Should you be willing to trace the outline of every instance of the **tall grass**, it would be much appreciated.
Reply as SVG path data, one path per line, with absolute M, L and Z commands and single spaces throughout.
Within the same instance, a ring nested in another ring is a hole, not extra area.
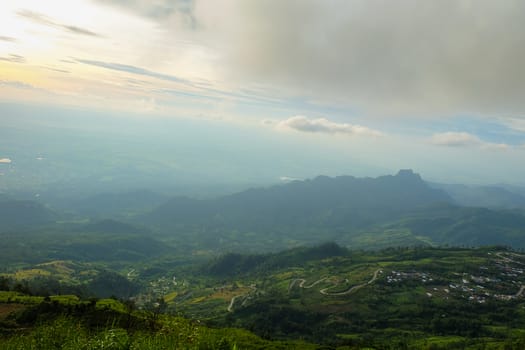
M 66 316 L 61 316 L 53 321 L 38 326 L 29 331 L 21 330 L 14 334 L 0 339 L 0 350 L 48 350 L 52 349 L 71 350 L 142 350 L 175 349 L 229 350 L 235 347 L 234 343 L 219 331 L 195 325 L 188 321 L 179 320 L 166 323 L 160 330 L 155 332 L 147 331 L 130 331 L 120 328 L 114 328 L 109 326 L 104 329 L 94 330 L 89 330 L 77 320 Z

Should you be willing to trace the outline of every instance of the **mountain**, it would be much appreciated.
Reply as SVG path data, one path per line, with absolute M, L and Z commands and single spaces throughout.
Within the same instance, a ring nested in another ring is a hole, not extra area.
M 341 176 L 333 178 L 325 176 L 320 176 L 312 180 L 296 181 L 289 184 L 265 189 L 253 189 L 219 199 L 220 208 L 229 208 L 223 211 L 230 214 L 241 211 L 273 218 L 278 221 L 287 221 L 291 218 L 301 220 L 307 217 L 321 216 L 326 220 L 345 220 L 348 215 L 354 216 L 355 224 L 374 210 L 374 217 L 395 215 L 437 202 L 450 202 L 451 198 L 442 191 L 433 189 L 426 185 L 419 175 L 414 173 L 410 170 L 401 170 L 397 175 L 374 178 L 357 178 L 350 176 Z
M 17 200 L 4 196 L 0 197 L 0 232 L 8 230 L 40 225 L 53 222 L 57 219 L 58 215 L 43 205 L 37 202 L 29 200 Z
M 451 198 L 442 190 L 430 188 L 419 176 L 410 170 L 401 170 L 397 175 L 374 178 L 357 178 L 350 176 L 341 176 L 333 178 L 320 176 L 312 180 L 295 181 L 288 184 L 264 188 L 250 189 L 239 193 L 210 200 L 197 200 L 184 197 L 173 198 L 146 215 L 139 217 L 143 222 L 158 226 L 171 227 L 183 224 L 212 224 L 216 226 L 236 227 L 246 229 L 275 227 L 275 225 L 310 225 L 362 227 L 380 220 L 385 220 L 427 205 L 442 202 L 452 202 Z
M 344 256 L 350 253 L 347 249 L 332 242 L 328 242 L 318 246 L 308 247 L 300 247 L 288 250 L 270 254 L 262 254 L 246 255 L 235 253 L 229 253 L 221 256 L 209 262 L 202 270 L 205 274 L 212 276 L 230 276 L 252 273 L 259 271 L 265 271 L 278 269 L 293 266 L 302 266 L 312 260 L 319 260 L 331 257 Z
M 431 184 L 432 187 L 443 190 L 449 194 L 457 204 L 463 206 L 507 209 L 518 208 L 525 208 L 525 193 L 520 193 L 517 189 L 513 189 L 497 186 L 468 186 L 460 184 Z
M 452 205 L 440 205 L 422 209 L 411 214 L 387 228 L 396 228 L 397 230 L 408 229 L 413 236 L 420 237 L 425 237 L 436 245 L 471 246 L 504 245 L 519 248 L 525 248 L 525 216 L 522 210 L 492 210 L 487 208 L 469 207 L 460 207 Z
M 350 176 L 329 177 L 320 176 L 310 180 L 298 181 L 272 187 L 251 189 L 230 195 L 208 200 L 200 200 L 183 197 L 173 198 L 147 214 L 135 217 L 135 222 L 150 226 L 169 235 L 176 236 L 186 244 L 209 249 L 220 247 L 226 250 L 239 249 L 281 249 L 307 243 L 317 243 L 328 240 L 345 241 L 345 237 L 365 228 L 398 219 L 418 209 L 438 203 L 452 203 L 452 199 L 444 191 L 432 188 L 425 183 L 419 175 L 410 170 L 401 170 L 395 175 L 382 176 L 377 178 L 358 178 Z

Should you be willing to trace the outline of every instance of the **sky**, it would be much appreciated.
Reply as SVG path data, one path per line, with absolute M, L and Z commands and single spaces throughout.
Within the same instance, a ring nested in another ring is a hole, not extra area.
M 134 146 L 133 151 L 143 157 L 162 131 L 170 134 L 157 147 L 191 149 L 192 159 L 183 166 L 194 167 L 197 158 L 202 161 L 189 178 L 214 172 L 218 162 L 222 165 L 221 181 L 267 182 L 324 175 L 376 176 L 411 167 L 426 179 L 443 182 L 524 184 L 525 164 L 525 38 L 525 5 L 523 1 L 414 0 L 384 1 L 374 0 L 84 0 L 19 0 L 0 2 L 0 133 L 5 134 L 0 146 L 0 175 L 3 179 L 28 157 L 34 160 L 44 153 L 51 159 L 54 151 L 42 141 L 33 152 L 17 152 L 33 131 L 50 127 L 70 134 L 72 125 L 119 133 L 128 128 L 130 138 L 142 133 L 142 147 Z M 110 143 L 98 152 L 112 153 Z M 167 167 L 166 171 L 178 172 L 181 167 Z M 25 128 L 26 132 L 15 138 L 15 132 Z

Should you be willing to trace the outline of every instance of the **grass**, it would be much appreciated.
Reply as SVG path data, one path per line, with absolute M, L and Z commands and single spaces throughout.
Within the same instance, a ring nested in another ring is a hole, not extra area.
M 18 280 L 30 279 L 32 278 L 44 276 L 50 276 L 51 272 L 48 271 L 43 269 L 29 269 L 25 270 L 19 270 L 14 274 L 14 278 Z
M 117 300 L 111 299 L 101 299 L 97 301 L 96 305 L 97 309 L 106 309 L 115 311 L 123 313 L 127 312 L 125 305 Z
M 314 349 L 315 345 L 302 342 L 274 342 L 262 339 L 245 330 L 227 328 L 221 329 L 214 329 L 206 327 L 197 322 L 192 322 L 182 318 L 163 316 L 158 320 L 160 327 L 154 330 L 145 328 L 130 330 L 119 327 L 115 324 L 109 324 L 103 328 L 90 328 L 85 325 L 82 318 L 67 316 L 60 316 L 37 325 L 29 331 L 25 330 L 16 331 L 8 336 L 0 337 L 0 348 L 4 350 L 46 350 L 51 349 L 74 350 L 122 350 L 193 349 L 197 350 L 248 349 Z
M 22 294 L 17 292 L 9 291 L 0 291 L 0 303 L 8 303 L 31 304 L 37 304 L 43 301 L 45 297 L 35 296 L 30 296 Z
M 175 291 L 176 292 L 172 292 L 164 296 L 164 301 L 167 303 L 173 302 L 177 297 L 179 294 L 179 293 Z

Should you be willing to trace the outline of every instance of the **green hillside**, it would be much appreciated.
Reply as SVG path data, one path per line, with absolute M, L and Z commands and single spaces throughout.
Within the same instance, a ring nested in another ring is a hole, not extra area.
M 139 266 L 126 275 L 108 271 L 87 271 L 85 265 L 58 261 L 37 266 L 43 274 L 63 275 L 62 286 L 67 286 L 74 282 L 73 275 L 84 276 L 84 281 L 77 285 L 81 294 L 68 295 L 64 288 L 58 295 L 37 288 L 42 277 L 31 275 L 27 269 L 0 279 L 0 289 L 9 290 L 0 293 L 0 349 L 71 349 L 82 343 L 85 349 L 102 349 L 102 343 L 113 344 L 111 349 L 270 349 L 274 348 L 331 349 L 522 349 L 525 340 L 525 255 L 502 247 L 490 247 L 475 249 L 443 248 L 394 248 L 373 252 L 349 250 L 330 243 L 319 246 L 299 248 L 271 254 L 253 255 L 228 254 L 197 265 L 166 266 L 162 261 Z M 122 301 L 97 298 L 119 293 Z M 158 267 L 155 275 L 149 271 Z
M 525 248 L 525 213 L 521 210 L 509 210 L 459 206 L 442 190 L 432 188 L 416 174 L 409 170 L 402 170 L 397 175 L 374 178 L 359 178 L 344 176 L 332 178 L 321 176 L 311 180 L 296 181 L 283 185 L 249 190 L 215 199 L 200 200 L 184 197 L 173 198 L 150 212 L 133 218 L 137 224 L 146 225 L 176 245 L 183 245 L 186 250 L 231 251 L 249 251 L 253 252 L 272 251 L 304 245 L 319 244 L 327 239 L 352 248 L 377 249 L 395 246 L 420 245 L 440 246 L 444 245 L 477 246 L 497 244 Z
M 193 321 L 182 318 L 160 314 L 159 309 L 139 310 L 129 303 L 124 303 L 111 299 L 94 299 L 83 301 L 74 296 L 33 297 L 14 292 L 0 292 L 0 348 L 7 350 L 22 349 L 26 350 L 69 349 L 73 350 L 84 349 L 88 350 L 103 349 L 121 350 L 136 349 L 150 350 L 165 349 L 317 349 L 315 345 L 299 341 L 270 341 L 262 339 L 245 330 L 229 328 L 217 329 L 206 327 L 197 320 Z
M 492 344 L 487 348 L 503 348 L 505 343 L 525 344 L 525 301 L 523 293 L 525 289 L 525 256 L 502 248 L 462 249 L 411 248 L 389 249 L 373 253 L 369 252 L 336 250 L 335 255 L 329 254 L 336 246 L 325 245 L 315 248 L 294 250 L 281 253 L 258 256 L 227 255 L 206 265 L 202 272 L 176 273 L 177 284 L 159 278 L 156 287 L 145 293 L 156 293 L 167 301 L 169 310 L 181 312 L 191 318 L 198 318 L 216 326 L 231 326 L 249 329 L 261 336 L 276 339 L 305 339 L 311 342 L 339 346 L 383 348 L 465 348 L 478 349 L 481 344 Z M 164 283 L 165 289 L 159 288 Z
M 58 215 L 40 203 L 29 200 L 19 200 L 11 199 L 2 195 L 0 198 L 0 232 L 16 229 L 31 227 L 53 222 L 58 219 Z

